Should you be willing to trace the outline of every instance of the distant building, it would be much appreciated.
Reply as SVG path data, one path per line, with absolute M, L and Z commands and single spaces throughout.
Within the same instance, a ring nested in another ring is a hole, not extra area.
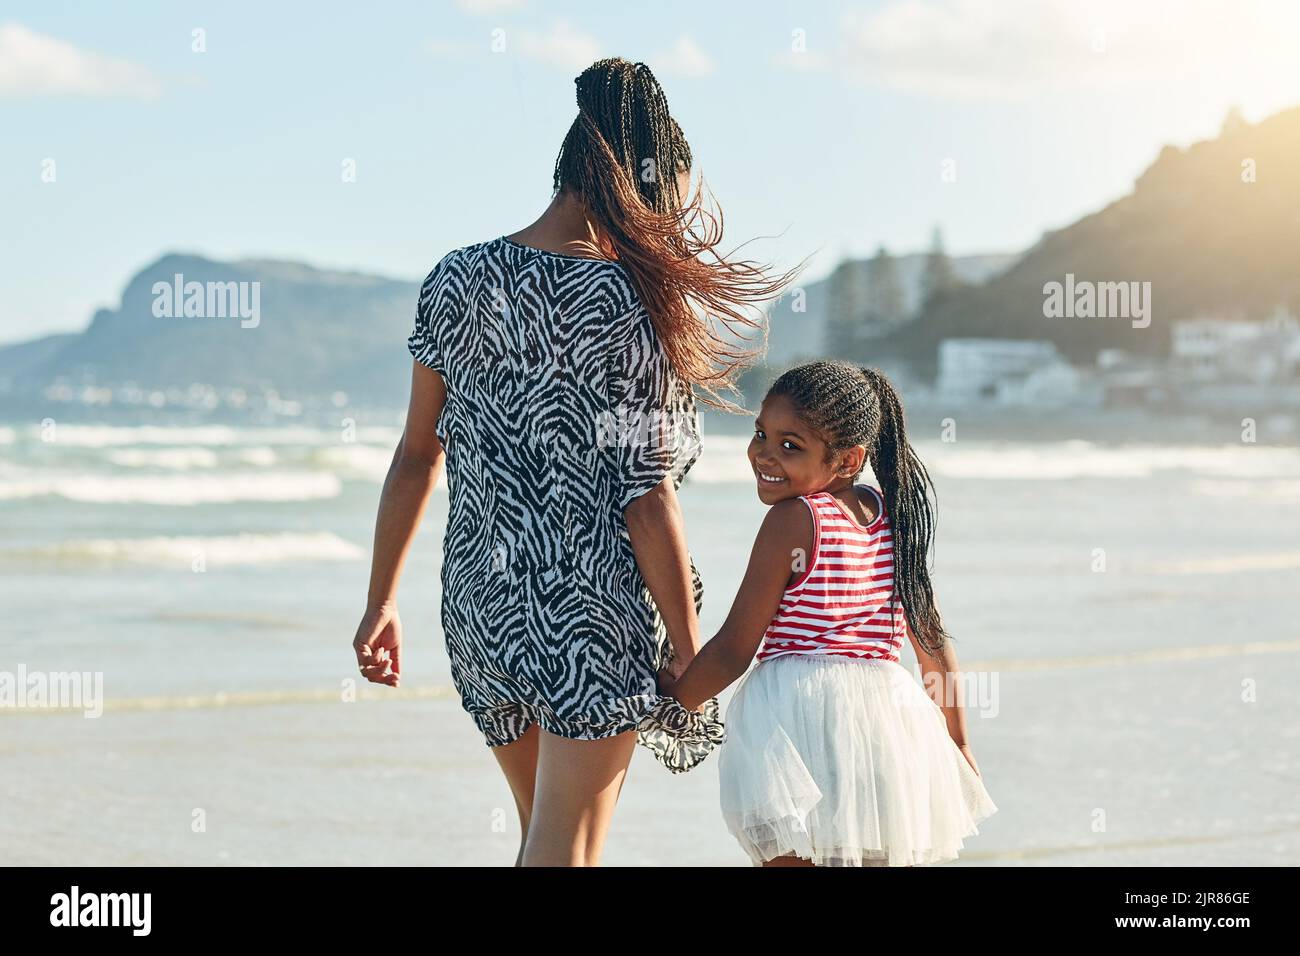
M 1104 404 L 1112 406 L 1149 406 L 1163 404 L 1169 400 L 1169 384 L 1165 361 L 1137 355 L 1118 348 L 1105 348 L 1098 351 L 1096 362 L 1096 370 Z
M 939 397 L 946 400 L 998 400 L 1001 387 L 1004 401 L 1015 391 L 1015 380 L 1023 380 L 1033 373 L 1064 363 L 1054 344 L 1049 341 L 997 339 L 948 339 L 941 343 L 939 353 L 939 371 L 936 389 Z
M 1291 378 L 1300 364 L 1300 323 L 1285 307 L 1279 306 L 1269 318 L 1257 321 L 1230 320 L 1206 317 L 1177 320 L 1172 324 L 1171 357 L 1174 372 L 1193 382 L 1229 381 L 1265 383 Z
M 1006 405 L 1019 405 L 1037 408 L 1082 407 L 1096 407 L 1103 403 L 1104 393 L 1100 382 L 1095 374 L 1058 360 L 1023 374 L 1009 375 L 999 380 L 995 393 L 997 402 Z
M 1131 364 L 1133 360 L 1131 353 L 1125 350 L 1116 348 L 1103 348 L 1097 352 L 1096 364 L 1099 370 L 1107 370 L 1123 368 Z

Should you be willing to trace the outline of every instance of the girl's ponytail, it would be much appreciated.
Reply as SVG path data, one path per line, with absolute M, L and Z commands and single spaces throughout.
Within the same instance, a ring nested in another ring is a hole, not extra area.
M 876 396 L 880 417 L 873 445 L 868 447 L 868 458 L 882 490 L 893 533 L 895 584 L 909 624 L 919 643 L 933 654 L 939 652 L 950 637 L 945 630 L 935 604 L 928 563 L 934 536 L 935 520 L 932 502 L 934 487 L 928 472 L 907 439 L 901 401 L 886 377 L 876 369 L 860 368 L 861 373 Z

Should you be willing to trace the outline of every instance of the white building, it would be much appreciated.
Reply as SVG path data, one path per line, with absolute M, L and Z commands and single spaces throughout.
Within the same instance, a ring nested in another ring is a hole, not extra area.
M 1017 381 L 1023 381 L 1033 373 L 1065 363 L 1053 343 L 1047 341 L 995 339 L 948 339 L 940 344 L 937 391 L 940 398 L 946 400 L 999 400 L 1000 383 L 1007 382 L 1000 400 L 1010 400 Z
M 1172 325 L 1171 352 L 1175 367 L 1195 381 L 1240 380 L 1263 383 L 1290 376 L 1300 362 L 1300 323 L 1285 307 L 1279 306 L 1268 319 L 1257 321 L 1230 320 L 1201 317 L 1175 321 Z
M 999 404 L 1026 406 L 1036 408 L 1099 407 L 1104 401 L 1104 393 L 1100 382 L 1095 374 L 1080 369 L 1063 361 L 1059 361 L 1033 370 L 1025 374 L 1004 377 L 997 383 L 995 397 Z

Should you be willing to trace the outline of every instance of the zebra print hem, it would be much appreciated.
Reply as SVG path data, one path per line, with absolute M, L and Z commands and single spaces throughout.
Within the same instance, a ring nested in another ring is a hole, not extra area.
M 504 746 L 517 741 L 534 722 L 550 733 L 569 739 L 591 740 L 604 738 L 637 729 L 637 743 L 651 751 L 658 762 L 672 773 L 687 772 L 696 766 L 726 740 L 718 698 L 713 698 L 706 702 L 701 713 L 686 710 L 675 698 L 648 694 L 626 699 L 622 703 L 643 711 L 640 715 L 632 713 L 600 723 L 588 719 L 567 720 L 518 702 L 468 712 L 490 747 Z
M 719 746 L 725 742 L 726 734 L 717 697 L 711 698 L 703 706 L 703 714 L 688 710 L 673 697 L 658 696 L 649 714 L 639 721 L 637 742 L 652 751 L 657 761 L 672 773 L 684 773 L 694 768 Z

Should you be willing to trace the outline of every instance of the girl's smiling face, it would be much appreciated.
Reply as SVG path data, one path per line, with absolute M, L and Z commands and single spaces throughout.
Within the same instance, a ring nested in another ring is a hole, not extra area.
M 863 446 L 855 446 L 829 458 L 827 444 L 801 421 L 789 399 L 783 395 L 771 395 L 764 400 L 755 423 L 755 432 L 747 450 L 757 484 L 757 493 L 763 503 L 771 505 L 783 500 L 851 484 L 862 469 Z

